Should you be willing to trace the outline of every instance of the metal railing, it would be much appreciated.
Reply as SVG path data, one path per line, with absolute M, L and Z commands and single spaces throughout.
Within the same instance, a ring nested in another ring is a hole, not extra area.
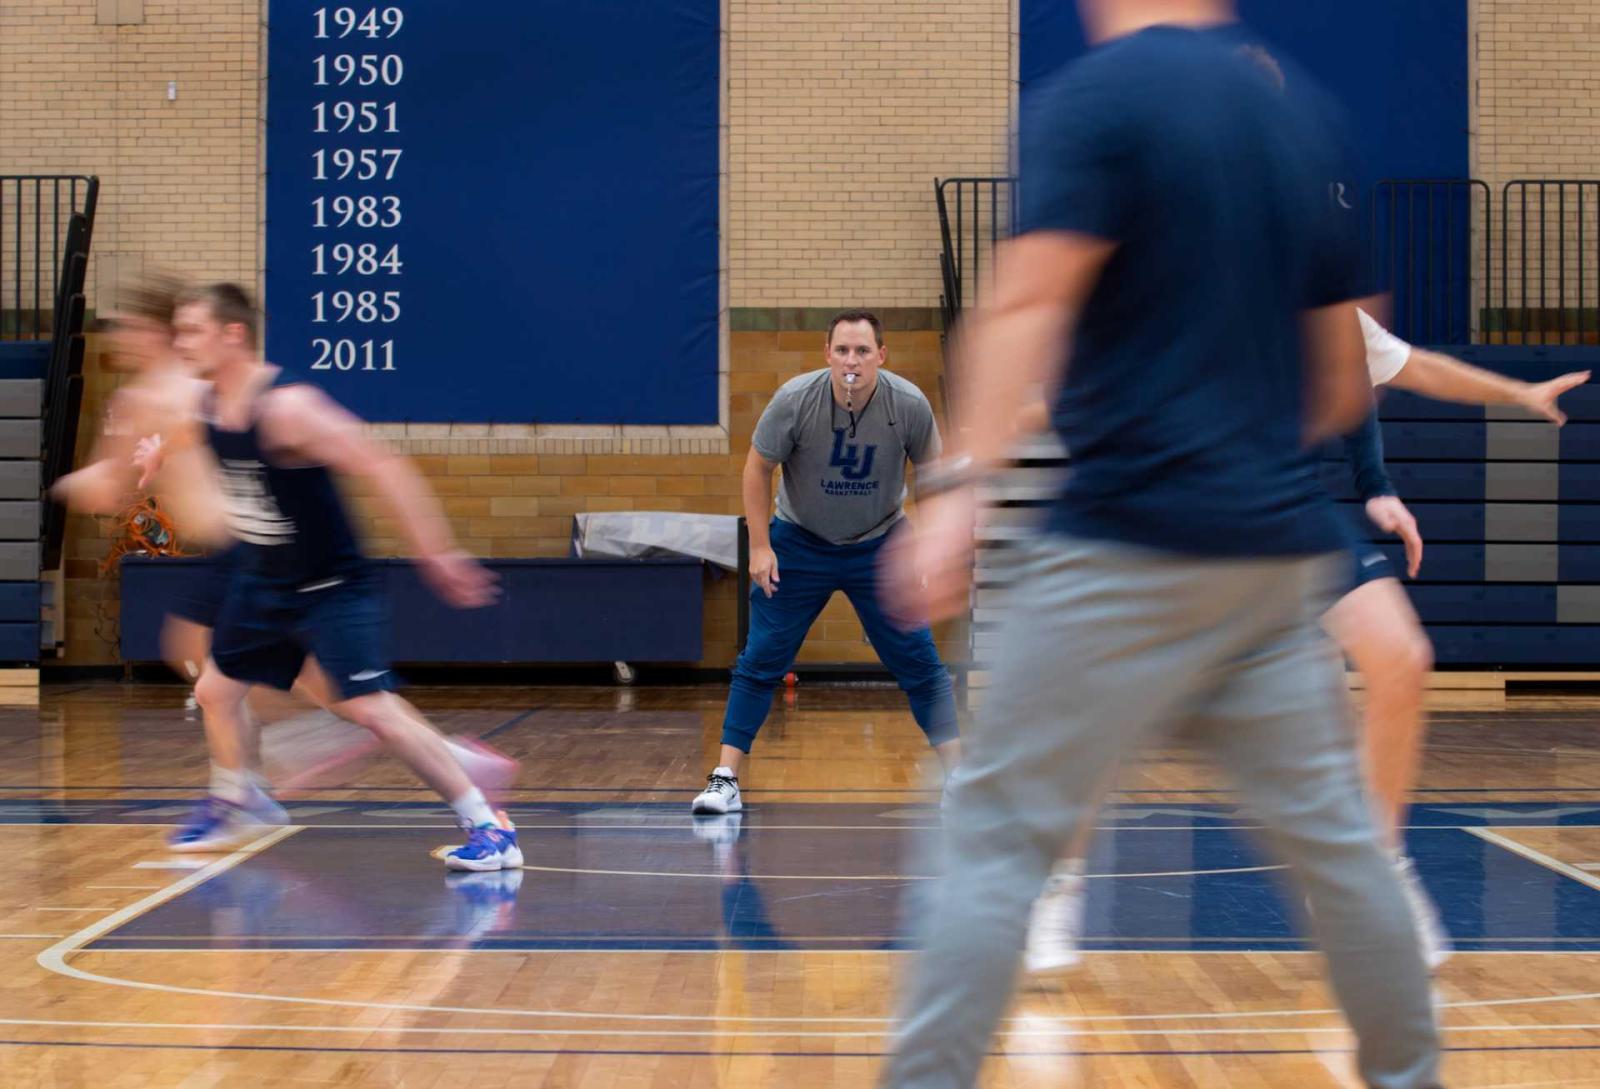
M 949 330 L 962 310 L 979 303 L 993 274 L 993 251 L 998 242 L 1014 234 L 1016 219 L 1016 179 L 1012 177 L 960 177 L 935 180 L 935 194 L 939 217 L 942 246 L 940 258 L 942 287 L 941 306 L 945 330 Z
M 1501 197 L 1501 234 L 1500 307 L 1488 309 L 1492 319 L 1489 339 L 1499 343 L 1548 344 L 1580 344 L 1600 341 L 1600 179 L 1515 179 L 1503 186 Z
M 57 258 L 56 292 L 53 305 L 52 344 L 44 391 L 42 485 L 47 488 L 72 469 L 83 394 L 84 328 L 87 308 L 85 291 L 98 192 L 98 178 L 86 178 L 86 193 L 82 209 L 70 213 Z M 52 571 L 60 566 L 65 534 L 66 510 L 60 503 L 45 503 L 43 515 L 41 569 Z
M 1490 186 L 1478 179 L 1459 179 L 1387 179 L 1378 183 L 1371 193 L 1369 230 L 1366 240 L 1374 290 L 1392 294 L 1391 327 L 1405 340 L 1432 345 L 1466 344 L 1478 341 L 1487 300 L 1476 297 L 1474 292 L 1493 290 L 1495 245 Z
M 1364 247 L 1375 291 L 1392 295 L 1392 327 L 1399 336 L 1419 344 L 1600 344 L 1600 179 L 1515 179 L 1504 183 L 1497 197 L 1486 182 L 1476 178 L 1383 179 L 1368 194 L 1364 217 Z M 1014 232 L 1016 180 L 1008 177 L 938 179 L 935 184 L 941 236 L 941 309 L 947 331 L 964 309 L 980 304 L 992 284 L 994 247 Z
M 92 225 L 98 189 L 98 178 L 73 175 L 0 175 L 0 340 L 43 340 L 51 338 L 69 226 L 74 214 L 86 216 Z

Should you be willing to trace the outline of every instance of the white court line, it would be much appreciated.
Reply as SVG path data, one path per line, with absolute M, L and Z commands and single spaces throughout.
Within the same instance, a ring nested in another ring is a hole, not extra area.
M 90 982 L 155 992 L 299 1005 L 425 1013 L 430 1012 L 580 1021 L 689 1022 L 730 1022 L 756 1024 L 889 1024 L 895 1019 L 884 1017 L 774 1017 L 509 1009 L 489 1007 L 461 1007 L 323 998 L 196 988 L 96 974 L 67 965 L 64 958 L 78 952 L 97 953 L 80 948 L 140 912 L 191 888 L 213 874 L 196 874 L 57 943 L 37 956 L 36 962 L 46 970 Z M 1342 1010 L 1318 1009 L 1211 1011 L 1165 1014 L 1036 1016 L 1005 1018 L 1002 1022 L 1053 1023 L 1212 1021 L 1246 1018 L 1341 1017 Z M 1540 1005 L 1600 999 L 1600 992 L 1575 993 L 1438 1003 L 1438 1009 Z M 244 851 L 219 861 L 217 873 L 246 857 Z M 295 829 L 282 827 L 263 839 L 275 842 Z M 1171 1032 L 1199 1032 L 1191 1029 L 1175 1029 Z
M 45 906 L 35 907 L 34 910 L 44 912 L 88 913 L 93 912 L 114 910 L 114 906 L 72 907 Z
M 1474 827 L 1465 829 L 1468 833 L 1578 882 L 1600 892 L 1600 876 L 1562 862 L 1544 853 L 1485 828 Z
M 725 875 L 714 872 L 680 872 L 591 869 L 547 866 L 525 865 L 521 869 L 528 871 L 571 874 L 613 876 L 637 876 L 667 878 L 714 878 L 724 881 Z M 1086 879 L 1127 878 L 1160 878 L 1264 872 L 1286 869 L 1282 864 L 1246 867 L 1137 873 L 1090 873 L 1081 875 Z M 745 876 L 750 880 L 859 881 L 891 882 L 896 881 L 924 881 L 936 879 L 930 875 L 896 874 L 824 875 L 752 874 Z
M 587 1011 L 509 1009 L 445 1006 L 319 998 L 197 988 L 108 976 L 67 965 L 66 958 L 130 919 L 193 888 L 298 831 L 302 826 L 277 828 L 255 842 L 61 940 L 35 957 L 44 970 L 88 982 L 154 992 L 296 1005 L 432 1013 L 459 1013 L 526 1018 L 590 1021 L 679 1022 L 729 1022 L 751 1024 L 891 1024 L 892 1017 L 772 1017 L 619 1013 Z M 1057 1017 L 1006 1018 L 1006 1022 L 1056 1023 L 1212 1021 L 1248 1018 L 1341 1017 L 1339 1009 L 1298 1009 L 1128 1015 L 1072 1015 Z M 1441 1003 L 1439 1009 L 1489 1008 L 1600 1000 L 1600 991 L 1575 993 Z M 1507 1031 L 1520 1026 L 1472 1026 L 1455 1031 Z M 1239 1031 L 1182 1029 L 1162 1032 L 1223 1033 Z M 1600 1026 L 1555 1026 L 1575 1030 Z M 802 1033 L 781 1032 L 764 1035 L 806 1035 Z M 1539 1026 L 1538 1031 L 1553 1031 L 1555 1027 Z M 1263 1031 L 1311 1031 L 1300 1029 Z M 818 1033 L 827 1036 L 850 1034 Z
M 374 1037 L 389 1034 L 588 1038 L 608 1037 L 657 1038 L 752 1038 L 891 1039 L 897 1034 L 894 1030 L 836 1031 L 766 1030 L 762 1031 L 690 1030 L 499 1028 L 452 1026 L 333 1026 L 232 1023 L 205 1023 L 26 1019 L 0 1018 L 0 1025 L 36 1027 L 64 1027 L 326 1034 L 362 1034 Z M 1347 1026 L 1330 1027 L 1185 1029 L 1111 1030 L 1078 1029 L 998 1030 L 995 1036 L 1010 1039 L 1046 1039 L 1193 1036 L 1254 1036 L 1351 1035 Z M 1600 1024 L 1467 1025 L 1444 1028 L 1445 1033 L 1570 1032 L 1600 1030 Z

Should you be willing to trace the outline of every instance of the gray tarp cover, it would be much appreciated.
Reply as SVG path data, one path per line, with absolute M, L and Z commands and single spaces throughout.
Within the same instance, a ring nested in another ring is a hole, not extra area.
M 573 553 L 578 557 L 599 558 L 646 558 L 666 556 L 685 556 L 704 560 L 731 571 L 737 568 L 738 520 L 735 516 L 668 512 L 601 512 L 574 515 Z

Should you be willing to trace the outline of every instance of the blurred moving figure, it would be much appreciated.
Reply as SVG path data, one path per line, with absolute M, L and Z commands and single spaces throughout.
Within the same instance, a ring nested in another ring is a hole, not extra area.
M 1306 891 L 1334 989 L 1359 1039 L 1358 1071 L 1374 1089 L 1436 1088 L 1439 1042 L 1417 933 L 1362 791 L 1341 665 L 1318 620 L 1348 577 L 1350 535 L 1321 484 L 1309 443 L 1352 430 L 1373 406 L 1355 303 L 1363 294 L 1354 218 L 1330 200 L 1330 185 L 1350 178 L 1341 117 L 1305 76 L 1268 67 L 1226 0 L 1080 0 L 1096 49 L 1034 93 L 1020 128 L 1020 232 L 998 254 L 994 303 L 962 335 L 958 424 L 948 457 L 921 474 L 922 516 L 888 547 L 890 605 L 910 623 L 957 614 L 968 605 L 976 481 L 1003 459 L 1030 388 L 1058 388 L 1051 419 L 1075 460 L 1062 496 L 1024 560 L 987 695 L 949 789 L 944 834 L 946 876 L 929 889 L 924 946 L 905 983 L 903 1033 L 884 1075 L 888 1086 L 943 1089 L 973 1086 L 990 1037 L 1011 995 L 1032 900 L 1117 761 L 1159 732 L 1181 727 L 1216 754 Z

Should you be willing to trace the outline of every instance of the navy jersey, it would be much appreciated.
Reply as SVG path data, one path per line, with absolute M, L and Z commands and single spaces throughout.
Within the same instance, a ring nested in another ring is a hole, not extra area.
M 1175 552 L 1214 555 L 1283 555 L 1333 551 L 1343 539 L 1315 460 L 1303 445 L 1305 378 L 1299 327 L 1300 312 L 1362 296 L 1355 216 L 1329 198 L 1351 173 L 1342 118 L 1308 78 L 1287 64 L 1287 84 L 1279 86 L 1242 29 L 1155 27 L 1099 47 L 1030 94 L 1019 134 L 1020 232 L 1074 231 L 1118 244 L 1080 315 L 1053 422 L 1073 456 L 1074 470 L 1051 517 L 1052 528 L 1081 537 L 1120 540 Z
M 259 431 L 260 397 L 289 383 L 280 373 L 251 407 L 250 422 L 244 430 L 228 430 L 217 425 L 214 409 L 214 392 L 207 396 L 204 412 L 207 439 L 220 463 L 228 526 L 239 542 L 240 569 L 278 586 L 301 588 L 359 573 L 365 562 L 343 503 L 328 470 L 324 466 L 292 467 L 275 464 L 263 448 Z

